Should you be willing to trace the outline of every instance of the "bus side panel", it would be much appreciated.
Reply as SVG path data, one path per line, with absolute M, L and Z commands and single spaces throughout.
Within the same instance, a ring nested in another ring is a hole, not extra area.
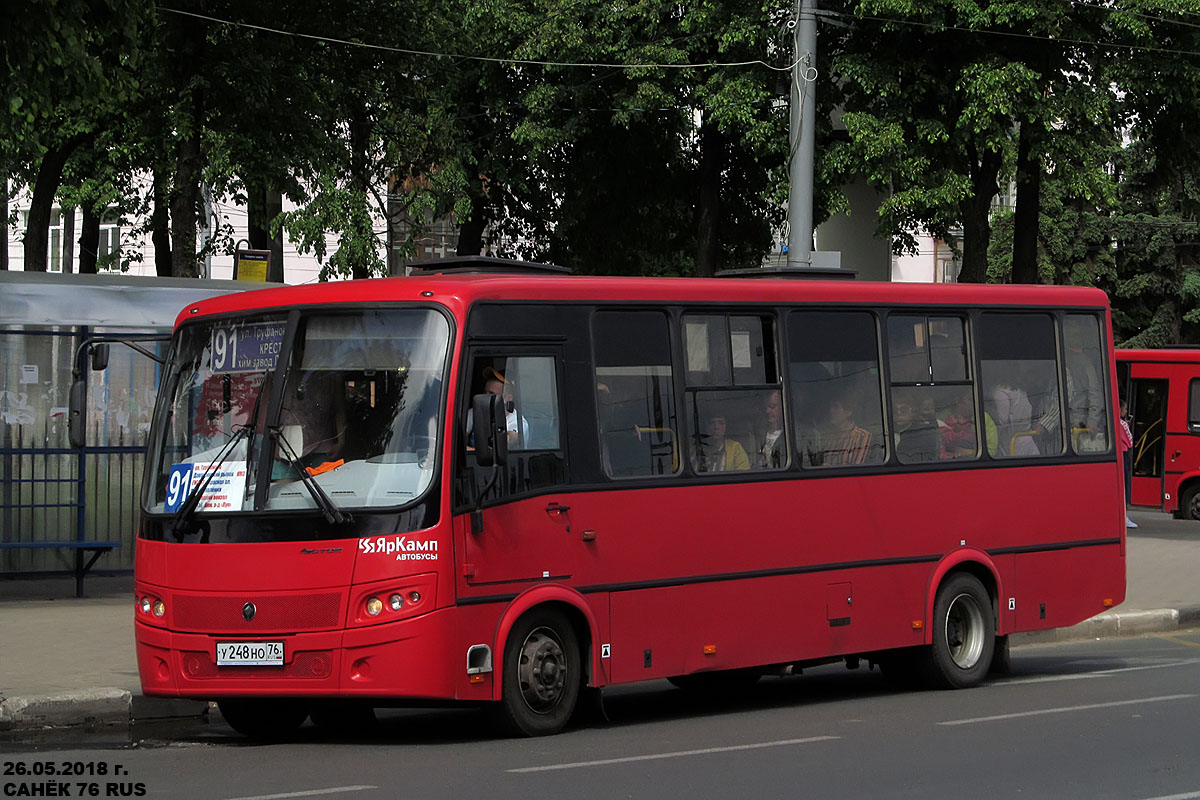
M 1031 631 L 1070 626 L 1111 609 L 1122 602 L 1125 596 L 1125 560 L 1118 545 L 1113 545 L 1017 555 L 1016 582 L 1016 631 Z
M 929 572 L 925 566 L 908 566 L 893 573 L 896 585 L 907 589 L 896 592 L 868 570 L 849 570 L 816 574 L 747 579 L 613 593 L 612 599 L 614 639 L 611 669 L 614 683 L 860 653 L 869 650 L 922 644 L 922 631 L 913 629 L 912 620 L 923 618 L 921 590 Z

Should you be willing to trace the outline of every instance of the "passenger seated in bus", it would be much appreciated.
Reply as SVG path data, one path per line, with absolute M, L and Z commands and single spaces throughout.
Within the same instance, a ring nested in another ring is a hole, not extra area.
M 973 399 L 969 390 L 963 390 L 958 393 L 939 421 L 939 427 L 941 432 L 943 457 L 950 459 L 975 457 L 977 450 L 977 439 Z
M 706 434 L 702 435 L 699 450 L 695 455 L 696 469 L 700 472 L 712 472 L 742 470 L 747 470 L 751 467 L 746 451 L 740 443 L 726 436 L 727 425 L 725 417 L 721 414 L 711 414 L 705 421 Z
M 827 428 L 821 435 L 821 463 L 824 466 L 857 465 L 866 463 L 871 447 L 872 434 L 856 423 L 853 405 L 846 393 L 834 397 L 830 402 L 827 418 Z
M 939 460 L 941 453 L 941 440 L 936 426 L 918 415 L 919 401 L 916 394 L 922 391 L 914 388 L 902 387 L 894 390 L 893 401 L 893 438 L 898 460 L 905 464 L 929 462 Z
M 765 469 L 777 469 L 783 467 L 786 461 L 784 453 L 783 420 L 783 412 L 780 392 L 776 390 L 768 393 L 765 400 L 763 413 L 765 426 L 759 437 L 756 455 L 756 468 Z

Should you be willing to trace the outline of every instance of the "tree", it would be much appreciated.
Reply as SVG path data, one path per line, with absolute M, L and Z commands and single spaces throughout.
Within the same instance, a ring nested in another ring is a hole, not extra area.
M 7 8 L 4 34 L 0 41 L 0 60 L 6 66 L 3 78 L 7 114 L 0 115 L 0 168 L 6 178 L 33 188 L 24 245 L 26 271 L 45 271 L 47 264 L 47 232 L 52 204 L 67 162 L 78 149 L 93 142 L 100 133 L 120 123 L 123 109 L 136 98 L 148 11 L 146 5 L 125 0 L 64 0 L 54 3 L 31 0 L 18 0 L 15 7 Z

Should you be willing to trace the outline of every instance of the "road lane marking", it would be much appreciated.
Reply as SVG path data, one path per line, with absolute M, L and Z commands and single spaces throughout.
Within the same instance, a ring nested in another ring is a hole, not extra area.
M 838 736 L 816 736 L 807 738 L 773 741 L 750 744 L 709 748 L 588 761 L 566 763 L 542 766 L 508 769 L 508 773 L 525 773 L 549 771 L 654 760 L 759 749 L 794 745 L 842 739 Z
M 1042 709 L 1022 712 L 940 722 L 935 724 L 943 726 L 952 726 L 1013 719 L 1027 717 L 1071 712 L 1175 700 L 1194 698 L 1196 694 L 1179 694 L 1165 696 L 1065 707 Z
M 1176 644 L 1192 647 L 1200 647 L 1200 643 L 1180 639 L 1173 636 L 1165 635 L 1161 635 L 1157 638 Z M 1196 795 L 1182 795 L 1179 797 L 1187 797 L 1194 796 Z
M 307 797 L 365 790 L 379 788 L 372 785 L 356 785 L 354 786 L 346 786 L 273 794 L 231 798 L 227 800 L 281 800 L 288 798 Z
M 994 681 L 987 684 L 989 686 L 998 687 L 1025 684 L 1088 679 L 1130 672 L 1192 665 L 1200 663 L 1200 658 L 1170 662 L 1166 663 L 1100 670 L 1092 672 L 1066 675 L 1047 676 Z
M 1200 791 L 1156 797 L 1152 798 L 1146 798 L 1143 800 L 1195 800 L 1200 797 Z

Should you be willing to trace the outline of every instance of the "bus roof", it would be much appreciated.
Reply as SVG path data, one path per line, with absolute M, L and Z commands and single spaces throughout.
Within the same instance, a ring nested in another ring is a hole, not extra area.
M 190 304 L 180 314 L 176 324 L 197 316 L 252 310 L 316 305 L 397 302 L 437 302 L 461 310 L 480 300 L 580 302 L 735 303 L 863 305 L 892 304 L 922 306 L 1032 306 L 1055 309 L 1069 307 L 1108 308 L 1107 294 L 1096 288 L 1052 286 L 906 283 L 752 278 L 661 278 L 548 275 L 501 275 L 478 273 L 367 279 L 271 288 L 225 296 Z
M 1158 349 L 1117 349 L 1115 353 L 1118 361 L 1139 361 L 1169 363 L 1200 363 L 1200 349 L 1193 346 L 1185 346 L 1183 347 L 1169 347 Z

